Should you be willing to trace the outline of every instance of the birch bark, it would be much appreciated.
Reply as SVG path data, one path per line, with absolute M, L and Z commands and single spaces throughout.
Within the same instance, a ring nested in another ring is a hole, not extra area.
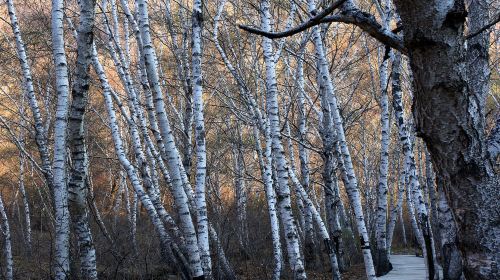
M 417 221 L 420 228 L 422 237 L 424 242 L 421 246 L 426 258 L 429 279 L 439 278 L 435 265 L 435 251 L 432 238 L 432 230 L 426 205 L 420 188 L 420 184 L 418 180 L 416 169 L 415 160 L 413 152 L 413 144 L 410 138 L 411 136 L 408 130 L 409 129 L 405 120 L 403 111 L 402 94 L 400 75 L 401 67 L 401 56 L 398 52 L 395 56 L 393 63 L 392 89 L 395 120 L 399 133 L 400 144 L 401 144 L 405 160 L 405 169 L 407 173 L 409 184 L 407 188 L 411 193 L 412 199 L 414 201 L 417 214 Z
M 72 92 L 72 98 L 68 121 L 68 132 L 69 148 L 71 153 L 72 167 L 70 171 L 70 179 L 68 184 L 69 200 L 69 208 L 74 230 L 78 240 L 81 277 L 84 279 L 97 279 L 96 258 L 95 249 L 89 223 L 89 219 L 86 205 L 87 193 L 88 157 L 85 136 L 85 115 L 88 98 L 89 82 L 90 84 L 89 68 L 92 56 L 93 33 L 95 14 L 95 0 L 83 0 L 79 2 L 80 10 L 80 20 L 77 33 L 77 59 Z
M 304 48 L 302 48 L 297 59 L 297 63 L 296 82 L 298 90 L 297 94 L 298 98 L 299 129 L 299 138 L 300 142 L 298 146 L 301 176 L 301 183 L 306 191 L 309 192 L 311 187 L 310 186 L 309 155 L 307 150 L 303 144 L 307 139 L 306 132 L 307 134 L 307 126 L 305 102 L 304 75 Z M 313 263 L 315 255 L 314 252 L 316 247 L 314 235 L 314 229 L 311 214 L 308 209 L 304 209 L 304 225 L 303 227 L 305 239 L 305 245 L 304 254 L 306 266 L 312 261 Z
M 261 173 L 262 180 L 264 181 L 264 188 L 266 195 L 268 208 L 268 212 L 270 217 L 271 234 L 272 238 L 274 262 L 273 275 L 273 280 L 279 280 L 281 272 L 283 259 L 281 250 L 280 233 L 279 229 L 278 212 L 276 208 L 277 203 L 275 192 L 273 188 L 272 169 L 272 141 L 268 127 L 265 131 L 265 158 L 262 150 L 258 128 L 254 125 L 253 131 L 256 142 L 256 150 L 258 157 Z
M 234 133 L 238 139 L 235 139 L 232 149 L 233 156 L 235 179 L 234 178 L 235 186 L 236 204 L 237 218 L 239 226 L 238 233 L 238 238 L 242 248 L 246 254 L 248 249 L 249 244 L 248 235 L 247 210 L 247 192 L 245 184 L 244 175 L 244 162 L 241 132 L 240 130 L 240 126 L 237 122 L 236 128 Z
M 328 101 L 330 107 L 333 125 L 335 129 L 341 152 L 345 174 L 347 192 L 357 220 L 358 232 L 360 235 L 361 244 L 366 272 L 368 279 L 376 279 L 375 271 L 372 258 L 368 234 L 363 213 L 356 175 L 355 175 L 349 150 L 345 137 L 343 123 L 342 119 L 340 115 L 336 97 L 334 91 L 333 83 L 331 79 L 327 60 L 326 60 L 324 48 L 320 33 L 318 28 L 314 26 L 313 37 L 319 68 L 320 80 L 325 88 L 325 97 Z M 314 12 L 316 8 L 315 0 L 308 0 L 309 12 Z
M 54 144 L 53 167 L 54 184 L 53 188 L 55 219 L 55 236 L 54 245 L 55 249 L 54 258 L 54 277 L 59 280 L 66 279 L 69 275 L 69 252 L 70 218 L 68 206 L 67 169 L 67 123 L 69 87 L 68 72 L 64 42 L 63 20 L 64 14 L 64 0 L 52 0 L 52 49 L 55 68 L 56 92 L 57 96 L 56 117 L 54 127 Z
M 198 241 L 200 251 L 200 255 L 205 278 L 211 278 L 211 263 L 209 243 L 209 229 L 207 207 L 205 195 L 206 191 L 206 180 L 207 164 L 204 116 L 203 84 L 202 73 L 202 62 L 203 52 L 202 43 L 203 21 L 203 0 L 193 0 L 192 23 L 192 71 L 195 133 L 196 155 L 195 196 L 197 211 L 197 219 Z
M 464 36 L 465 20 L 472 20 L 479 23 L 487 17 L 480 12 L 475 14 L 474 9 L 484 9 L 480 1 L 472 1 L 468 9 L 463 1 L 429 1 L 421 7 L 417 2 L 402 0 L 395 0 L 403 25 L 405 46 L 409 46 L 410 67 L 413 71 L 415 88 L 412 106 L 417 132 L 424 140 L 431 156 L 436 175 L 437 185 L 443 188 L 458 225 L 458 246 L 462 253 L 465 261 L 464 270 L 465 277 L 469 279 L 490 279 L 499 278 L 500 272 L 497 266 L 499 259 L 499 247 L 498 228 L 495 224 L 498 214 L 500 195 L 497 189 L 499 182 L 498 172 L 493 171 L 491 155 L 487 154 L 487 143 L 484 128 L 484 119 L 482 102 L 487 75 L 487 47 L 481 43 L 476 45 L 475 40 L 481 40 L 485 37 L 477 37 L 473 41 Z M 473 48 L 477 50 L 476 55 L 472 52 Z
M 276 208 L 276 194 L 273 188 L 272 167 L 272 141 L 270 135 L 268 123 L 257 106 L 255 101 L 251 95 L 245 82 L 230 62 L 224 50 L 220 44 L 218 38 L 218 26 L 226 1 L 224 0 L 219 5 L 214 21 L 213 41 L 225 65 L 239 86 L 243 97 L 246 101 L 251 109 L 254 118 L 253 133 L 256 143 L 256 152 L 258 157 L 262 180 L 263 179 L 270 220 L 274 259 L 273 279 L 279 279 L 281 274 L 283 258 L 282 257 L 280 237 L 279 231 L 278 212 Z M 265 151 L 262 150 L 259 131 L 262 131 L 264 135 Z
M 389 54 L 386 50 L 379 68 L 380 85 L 381 95 L 380 99 L 381 137 L 381 149 L 380 160 L 379 179 L 377 191 L 377 199 L 376 222 L 375 231 L 377 248 L 376 249 L 376 268 L 377 276 L 381 276 L 387 274 L 392 268 L 388 255 L 387 238 L 387 201 L 388 185 L 387 187 L 389 163 L 390 125 L 389 115 L 388 94 L 387 90 L 388 86 L 388 74 Z
M 290 266 L 296 279 L 305 279 L 307 278 L 302 261 L 299 245 L 298 235 L 296 227 L 296 223 L 292 214 L 290 192 L 288 181 L 288 170 L 285 162 L 283 145 L 281 140 L 278 103 L 277 94 L 277 86 L 273 48 L 271 39 L 267 38 L 263 38 L 262 47 L 263 47 L 266 72 L 266 106 L 269 122 L 269 127 L 272 144 L 272 151 L 273 157 L 276 161 L 277 171 L 277 197 L 280 210 L 280 214 L 285 231 L 285 237 Z M 263 0 L 260 5 L 261 13 L 261 28 L 266 31 L 271 31 L 271 23 L 270 4 L 268 0 Z
M 165 259 L 172 262 L 172 266 L 180 271 L 184 278 L 190 278 L 189 264 L 186 263 L 181 253 L 172 241 L 161 220 L 149 196 L 144 190 L 139 177 L 135 168 L 126 156 L 124 152 L 123 142 L 119 134 L 119 127 L 117 123 L 116 114 L 113 107 L 112 92 L 103 68 L 98 59 L 97 52 L 94 45 L 93 52 L 93 65 L 99 77 L 103 90 L 103 94 L 105 99 L 115 150 L 121 164 L 127 173 L 138 200 L 140 200 L 147 212 L 159 236 L 161 244 L 162 253 Z M 133 210 L 132 220 L 134 226 L 136 215 Z M 135 237 L 135 227 L 133 227 L 133 237 Z
M 4 206 L 3 199 L 0 192 L 0 212 L 1 230 L 4 237 L 4 255 L 6 268 L 5 273 L 5 280 L 12 280 L 14 275 L 13 274 L 14 264 L 13 260 L 12 251 L 11 236 L 10 227 L 6 211 Z
M 405 188 L 406 174 L 405 165 L 399 166 L 399 160 L 398 162 L 398 168 L 400 171 L 398 183 L 397 199 L 395 204 L 392 208 L 390 218 L 389 224 L 387 228 L 387 248 L 388 254 L 390 256 L 395 226 L 399 215 L 400 219 L 400 223 L 404 224 L 402 217 L 402 208 L 404 196 Z
M 462 257 L 460 252 L 458 249 L 456 241 L 457 237 L 457 231 L 454 218 L 443 191 L 439 189 L 438 193 L 439 197 L 438 206 L 438 219 L 437 223 L 439 226 L 439 231 L 441 242 L 441 251 L 443 258 L 443 279 L 448 280 L 456 280 L 463 279 L 463 270 Z
M 174 139 L 166 112 L 163 98 L 163 94 L 159 84 L 159 78 L 157 70 L 157 60 L 155 51 L 152 42 L 149 27 L 149 21 L 147 0 L 138 0 L 138 24 L 143 44 L 143 54 L 149 83 L 154 93 L 154 104 L 161 134 L 167 155 L 168 166 L 174 190 L 174 197 L 179 215 L 181 227 L 186 239 L 186 245 L 193 278 L 203 278 L 203 271 L 195 228 L 192 219 L 190 211 L 188 198 L 183 185 L 181 168 L 179 158 L 179 153 L 175 144 Z
M 25 173 L 26 157 L 21 150 L 19 153 L 19 192 L 21 193 L 21 197 L 23 205 L 24 223 L 25 229 L 23 232 L 27 255 L 31 257 L 32 251 L 31 226 L 30 208 L 26 191 L 25 186 Z M 25 128 L 26 123 L 24 119 L 25 109 L 24 104 L 25 98 L 23 94 L 19 112 L 21 116 L 20 124 L 19 139 L 19 145 L 23 147 L 25 146 Z
M 33 85 L 33 80 L 30 65 L 29 65 L 24 43 L 20 31 L 19 23 L 18 22 L 15 8 L 12 0 L 7 0 L 7 3 L 10 20 L 16 43 L 16 48 L 19 61 L 21 66 L 23 78 L 23 83 L 28 99 L 34 122 L 35 130 L 35 139 L 42 163 L 41 165 L 44 176 L 49 189 L 53 189 L 53 176 L 48 147 L 47 142 L 46 129 L 45 129 L 37 99 L 36 98 Z

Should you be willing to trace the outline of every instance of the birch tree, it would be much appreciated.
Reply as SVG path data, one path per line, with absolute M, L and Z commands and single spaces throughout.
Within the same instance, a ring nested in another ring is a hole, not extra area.
M 97 52 L 94 45 L 92 61 L 94 68 L 99 76 L 106 104 L 115 151 L 119 159 L 121 164 L 126 171 L 138 199 L 146 209 L 149 216 L 159 236 L 162 247 L 162 253 L 167 260 L 172 262 L 174 266 L 181 272 L 184 278 L 189 278 L 190 276 L 189 264 L 183 258 L 182 253 L 179 252 L 177 247 L 173 244 L 170 236 L 164 227 L 156 210 L 147 193 L 145 192 L 135 168 L 125 154 L 123 143 L 119 133 L 119 128 L 113 104 L 112 93 L 109 83 L 103 68 L 98 59 Z M 135 217 L 132 218 L 134 221 Z
M 71 106 L 69 111 L 68 126 L 69 147 L 71 154 L 72 166 L 68 185 L 69 197 L 69 208 L 74 229 L 79 244 L 80 264 L 81 275 L 83 279 L 97 279 L 96 258 L 95 248 L 90 228 L 86 204 L 87 192 L 88 161 L 87 146 L 85 139 L 85 122 L 84 122 L 86 107 L 88 100 L 89 78 L 89 68 L 91 63 L 92 53 L 94 20 L 95 16 L 95 6 L 96 2 L 93 0 L 84 0 L 80 2 L 80 20 L 77 33 L 77 65 L 75 71 L 75 79 L 73 83 Z
M 31 68 L 29 64 L 25 45 L 22 38 L 20 29 L 15 8 L 12 0 L 6 1 L 12 28 L 15 38 L 17 55 L 21 66 L 23 79 L 23 87 L 25 88 L 31 112 L 33 117 L 35 129 L 35 139 L 42 163 L 42 170 L 47 184 L 51 190 L 53 187 L 53 176 L 47 141 L 46 129 L 45 129 L 37 99 L 34 92 L 33 79 L 31 72 Z
M 388 160 L 389 156 L 390 126 L 390 120 L 388 98 L 388 69 L 390 52 L 390 48 L 384 48 L 384 54 L 379 67 L 380 94 L 381 141 L 380 164 L 377 193 L 376 224 L 375 228 L 376 242 L 376 268 L 377 276 L 381 276 L 388 273 L 392 268 L 388 255 L 387 234 L 387 217 L 388 171 L 389 167 Z M 382 24 L 385 29 L 388 29 L 391 21 L 391 10 L 390 1 L 385 1 L 381 2 L 375 1 L 377 9 L 382 19 Z
M 243 251 L 249 250 L 248 249 L 249 242 L 248 237 L 247 204 L 247 192 L 245 184 L 244 173 L 244 159 L 242 143 L 241 128 L 237 121 L 234 134 L 236 135 L 233 146 L 232 144 L 235 179 L 234 178 L 235 185 L 235 189 L 236 209 L 238 218 L 237 218 L 239 226 L 238 232 L 239 238 L 238 238 L 241 245 Z
M 435 266 L 435 252 L 431 226 L 427 208 L 421 191 L 417 173 L 413 149 L 413 145 L 409 131 L 409 127 L 404 117 L 402 98 L 402 92 L 400 75 L 401 67 L 401 58 L 400 54 L 396 54 L 393 64 L 393 74 L 392 78 L 393 82 L 392 92 L 393 96 L 393 106 L 396 124 L 398 128 L 400 142 L 404 156 L 405 170 L 407 173 L 409 184 L 406 189 L 412 194 L 407 194 L 415 204 L 415 209 L 417 212 L 417 222 L 420 227 L 420 231 L 418 235 L 419 241 L 426 259 L 426 264 L 428 271 L 429 279 L 440 278 Z
M 157 60 L 155 51 L 151 41 L 151 37 L 149 29 L 149 23 L 147 1 L 138 1 L 139 13 L 139 18 L 138 23 L 143 43 L 143 52 L 149 84 L 154 93 L 156 116 L 158 120 L 162 139 L 157 139 L 158 142 L 164 141 L 165 149 L 168 155 L 168 161 L 169 171 L 174 189 L 174 196 L 181 222 L 181 228 L 185 235 L 188 252 L 189 261 L 191 265 L 192 277 L 202 277 L 203 273 L 195 228 L 191 216 L 188 203 L 188 198 L 184 190 L 182 183 L 181 173 L 179 161 L 180 156 L 176 147 L 174 141 L 168 118 L 166 114 L 162 91 L 159 84 L 159 79 L 157 69 Z
M 204 122 L 204 112 L 202 78 L 202 44 L 203 22 L 203 0 L 194 0 L 193 4 L 192 21 L 192 63 L 193 71 L 192 71 L 194 111 L 195 138 L 196 148 L 196 183 L 195 190 L 198 224 L 198 239 L 200 251 L 200 255 L 205 276 L 211 278 L 211 264 L 209 242 L 209 229 L 207 213 L 207 208 L 205 195 L 206 175 L 207 170 L 206 161 L 205 127 Z
M 315 46 L 316 54 L 318 61 L 320 79 L 318 79 L 324 88 L 323 98 L 325 99 L 325 106 L 330 106 L 330 111 L 327 111 L 323 118 L 332 118 L 333 125 L 335 129 L 341 152 L 345 173 L 347 179 L 346 186 L 350 201 L 355 212 L 357 222 L 358 230 L 360 237 L 366 271 L 368 279 L 376 279 L 373 263 L 365 221 L 363 214 L 356 176 L 354 172 L 351 159 L 350 154 L 345 137 L 344 132 L 343 122 L 340 115 L 334 91 L 333 85 L 328 68 L 328 63 L 325 57 L 323 45 L 318 27 L 313 27 L 313 41 Z M 314 0 L 308 2 L 309 11 L 314 11 L 316 8 Z
M 274 160 L 276 160 L 277 174 L 277 193 L 278 203 L 280 210 L 280 215 L 284 227 L 287 247 L 287 251 L 291 268 L 296 279 L 306 279 L 306 275 L 301 258 L 298 241 L 298 237 L 295 220 L 291 211 L 290 191 L 288 181 L 288 171 L 285 162 L 283 145 L 281 140 L 279 114 L 277 95 L 277 87 L 274 57 L 272 42 L 269 38 L 263 38 L 262 46 L 263 50 L 266 69 L 266 106 L 269 124 L 270 135 L 272 143 L 272 155 Z M 260 4 L 261 26 L 263 30 L 270 31 L 271 25 L 270 3 L 266 0 L 262 0 Z
M 351 0 L 282 2 L 264 0 L 257 5 L 244 1 L 202 1 L 95 0 L 38 2 L 6 0 L 7 21 L 0 37 L 0 126 L 1 179 L 0 218 L 2 233 L 2 275 L 8 279 L 23 277 L 98 279 L 109 278 L 179 277 L 183 279 L 289 278 L 302 279 L 328 271 L 333 279 L 341 279 L 349 264 L 363 260 L 367 279 L 374 279 L 390 270 L 390 251 L 409 244 L 419 256 L 421 247 L 429 279 L 438 279 L 438 260 L 446 279 L 498 279 L 497 195 L 499 142 L 498 90 L 490 80 L 498 75 L 498 35 L 489 33 L 500 19 L 495 1 L 355 1 Z M 236 25 L 243 22 L 258 22 L 259 27 L 240 26 L 243 32 Z M 406 244 L 407 227 L 416 241 Z M 391 117 L 398 134 L 391 135 Z M 228 261 L 234 256 L 236 272 Z M 350 228 L 355 221 L 356 234 Z
M 11 233 L 8 219 L 1 194 L 0 195 L 0 210 L 1 226 L 2 234 L 4 238 L 4 248 L 3 252 L 5 260 L 5 279 L 10 280 L 14 279 L 14 275 L 13 273 L 14 269 L 14 265 L 12 253 Z
M 480 64 L 474 63 L 468 65 L 481 65 L 478 70 L 467 66 L 466 55 L 474 50 L 466 43 L 489 28 L 495 21 L 474 31 L 463 34 L 468 11 L 472 11 L 482 3 L 474 2 L 468 7 L 461 1 L 427 1 L 423 3 L 404 0 L 395 0 L 395 5 L 400 15 L 404 36 L 391 32 L 378 23 L 373 15 L 361 11 L 350 1 L 341 1 L 335 2 L 307 22 L 288 31 L 273 33 L 268 31 L 242 27 L 246 30 L 273 38 L 290 36 L 322 22 L 343 22 L 355 24 L 381 42 L 409 55 L 410 59 L 410 67 L 414 75 L 415 92 L 413 109 L 417 133 L 424 139 L 434 164 L 438 182 L 443 185 L 447 197 L 460 228 L 464 228 L 458 235 L 460 249 L 464 255 L 466 277 L 481 279 L 495 278 L 499 273 L 494 264 L 498 262 L 498 238 L 493 223 L 495 210 L 498 206 L 498 194 L 494 186 L 498 185 L 498 173 L 494 172 L 492 162 L 497 158 L 497 153 L 486 152 L 490 147 L 493 152 L 497 144 L 498 129 L 493 129 L 488 137 L 483 125 L 484 119 L 481 93 L 483 88 L 474 86 L 484 77 L 484 61 L 487 55 L 482 56 Z M 335 9 L 341 7 L 341 12 L 330 15 Z M 465 142 L 457 139 L 471 139 Z M 464 172 L 464 170 L 474 170 L 474 172 Z M 482 71 L 483 75 L 474 75 Z M 476 217 L 470 219 L 462 217 Z
M 54 244 L 55 248 L 54 261 L 54 275 L 56 279 L 66 279 L 69 275 L 69 264 L 70 260 L 69 252 L 70 218 L 68 206 L 67 165 L 67 118 L 69 103 L 69 89 L 68 72 L 64 42 L 63 20 L 64 14 L 64 0 L 52 0 L 52 43 L 53 57 L 55 68 L 57 102 L 54 135 L 53 169 L 54 183 L 53 189 L 55 220 L 55 237 Z

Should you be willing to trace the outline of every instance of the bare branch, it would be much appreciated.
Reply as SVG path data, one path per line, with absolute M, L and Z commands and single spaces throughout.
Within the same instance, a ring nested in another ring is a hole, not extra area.
M 354 9 L 347 11 L 343 11 L 339 14 L 329 16 L 322 19 L 321 22 L 339 22 L 353 24 L 360 28 L 374 38 L 380 42 L 405 54 L 408 52 L 404 46 L 402 38 L 394 32 L 390 30 L 386 29 L 377 22 L 374 16 L 368 13 L 362 11 L 358 9 Z
M 404 46 L 402 38 L 396 34 L 399 29 L 393 31 L 383 28 L 372 14 L 362 11 L 355 6 L 351 6 L 338 14 L 327 16 L 344 4 L 345 0 L 338 0 L 320 13 L 314 16 L 307 21 L 295 27 L 285 31 L 279 32 L 268 32 L 255 28 L 243 25 L 239 25 L 240 28 L 248 32 L 274 39 L 281 38 L 294 35 L 318 24 L 329 22 L 339 22 L 353 24 L 357 26 L 382 43 L 405 54 L 408 52 Z
M 285 31 L 279 32 L 269 32 L 263 31 L 259 29 L 244 25 L 237 25 L 242 29 L 248 32 L 267 37 L 271 39 L 274 39 L 286 37 L 294 35 L 321 23 L 323 18 L 324 18 L 330 14 L 339 7 L 348 0 L 338 0 L 325 9 L 320 13 L 312 17 L 307 21 L 295 27 Z
M 468 40 L 478 35 L 484 31 L 488 29 L 493 26 L 499 22 L 500 22 L 500 13 L 498 13 L 496 17 L 489 23 L 478 30 L 472 33 L 467 35 L 466 38 L 465 36 L 466 40 Z

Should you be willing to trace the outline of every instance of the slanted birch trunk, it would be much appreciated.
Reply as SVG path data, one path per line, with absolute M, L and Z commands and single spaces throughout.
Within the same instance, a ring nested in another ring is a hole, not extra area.
M 393 66 L 392 84 L 393 104 L 395 121 L 398 128 L 400 143 L 403 149 L 405 168 L 409 183 L 407 189 L 411 194 L 411 200 L 415 203 L 416 217 L 424 243 L 421 244 L 425 256 L 429 279 L 440 279 L 435 266 L 435 257 L 434 242 L 432 239 L 432 231 L 429 217 L 424 198 L 423 197 L 417 175 L 414 155 L 413 152 L 413 144 L 410 138 L 409 127 L 405 121 L 403 109 L 402 96 L 402 92 L 400 76 L 401 66 L 401 56 L 398 52 L 394 57 Z
M 323 166 L 322 174 L 324 185 L 325 201 L 327 218 L 331 227 L 336 227 L 335 206 L 335 182 L 333 181 L 335 169 L 334 151 L 335 141 L 335 132 L 331 115 L 331 110 L 329 101 L 327 97 L 327 92 L 326 85 L 322 79 L 324 73 L 320 73 L 317 78 L 319 86 L 319 91 L 321 98 L 321 109 L 322 111 L 320 127 L 320 133 L 323 146 L 322 152 Z M 328 254 L 332 255 L 332 271 L 333 279 L 340 279 L 340 271 L 336 257 L 336 253 L 329 240 L 325 242 Z M 312 34 L 316 49 L 316 55 L 322 55 L 317 51 L 322 49 L 322 44 L 318 47 L 316 39 L 320 36 L 319 27 L 313 27 Z M 310 10 L 314 9 L 314 5 L 310 0 L 309 5 Z M 322 233 L 322 229 L 320 225 L 320 233 Z
M 438 202 L 438 197 L 435 184 L 435 177 L 433 171 L 432 163 L 431 162 L 430 155 L 426 149 L 425 154 L 425 166 L 426 184 L 429 194 L 429 200 L 430 205 L 432 222 L 435 224 L 437 222 L 438 216 L 437 206 Z
M 20 191 L 23 206 L 24 222 L 25 229 L 23 231 L 23 235 L 26 248 L 26 252 L 29 257 L 32 253 L 32 240 L 30 208 L 26 191 L 25 186 L 25 178 L 26 156 L 21 150 L 19 153 L 19 193 Z M 24 148 L 25 146 L 25 124 L 24 115 L 25 111 L 24 102 L 24 94 L 21 102 L 22 102 L 20 107 L 19 112 L 21 116 L 20 124 L 19 139 L 19 145 Z
M 261 172 L 261 176 L 264 183 L 264 187 L 268 207 L 268 211 L 270 218 L 270 223 L 273 248 L 274 263 L 272 280 L 276 280 L 280 279 L 283 259 L 282 255 L 280 237 L 278 215 L 276 194 L 273 187 L 272 168 L 272 141 L 268 127 L 268 125 L 265 131 L 265 152 L 262 151 L 261 143 L 257 126 L 254 126 L 253 130 L 253 134 L 256 141 L 256 151 L 258 158 Z
M 324 48 L 319 29 L 315 27 L 313 31 L 313 41 L 315 46 L 316 54 L 318 61 L 320 80 L 325 89 L 324 95 L 329 104 L 333 125 L 335 129 L 341 152 L 345 174 L 345 183 L 348 195 L 356 217 L 358 232 L 360 236 L 361 245 L 365 266 L 366 272 L 368 279 L 376 279 L 375 271 L 373 263 L 371 251 L 369 243 L 369 238 L 363 213 L 356 175 L 355 174 L 349 150 L 344 133 L 343 121 L 340 114 L 334 90 L 334 86 L 329 73 L 328 61 L 326 60 Z M 314 0 L 308 0 L 309 11 L 316 11 L 316 5 Z
M 140 179 L 135 168 L 125 154 L 124 149 L 123 142 L 120 135 L 115 111 L 113 107 L 112 92 L 103 68 L 98 59 L 97 51 L 94 44 L 92 62 L 101 83 L 102 88 L 108 114 L 115 151 L 122 166 L 126 171 L 131 183 L 137 197 L 134 202 L 132 213 L 132 237 L 135 238 L 135 224 L 137 204 L 139 200 L 147 212 L 159 236 L 162 254 L 166 261 L 171 263 L 174 269 L 178 270 L 184 278 L 188 279 L 191 275 L 189 269 L 190 265 L 184 259 L 177 247 L 172 241 L 161 220 L 148 194 L 145 192 Z
M 401 222 L 404 228 L 404 222 L 402 218 L 402 209 L 405 190 L 406 173 L 405 164 L 401 165 L 399 159 L 398 161 L 399 177 L 397 187 L 398 187 L 397 194 L 397 199 L 395 205 L 393 205 L 390 216 L 390 220 L 387 229 L 387 247 L 388 255 L 390 255 L 395 227 L 399 216 Z M 403 230 L 403 237 L 406 241 L 405 235 Z M 406 247 L 406 243 L 404 241 L 405 245 Z
M 277 174 L 277 196 L 280 213 L 285 232 L 285 238 L 290 266 L 295 279 L 307 279 L 303 264 L 299 244 L 299 238 L 294 217 L 292 212 L 290 192 L 288 180 L 288 172 L 284 156 L 284 150 L 281 138 L 277 92 L 277 86 L 274 57 L 272 42 L 270 38 L 262 38 L 262 43 L 266 72 L 266 107 L 268 116 L 270 135 L 272 143 L 272 157 L 276 160 Z M 261 24 L 261 28 L 266 31 L 271 31 L 271 21 L 270 4 L 268 0 L 264 0 L 260 2 Z
M 21 35 L 13 0 L 7 0 L 7 3 L 10 20 L 16 43 L 16 48 L 17 54 L 21 67 L 23 78 L 23 86 L 26 92 L 33 118 L 35 129 L 35 140 L 40 155 L 42 171 L 49 189 L 53 189 L 53 176 L 47 141 L 46 129 L 45 129 L 37 99 L 35 95 L 30 65 L 29 65 L 24 43 Z
M 166 112 L 163 97 L 163 93 L 160 87 L 159 80 L 156 53 L 153 46 L 150 33 L 147 0 L 137 0 L 138 10 L 138 24 L 143 44 L 142 55 L 144 57 L 147 75 L 150 86 L 154 94 L 154 105 L 162 139 L 157 139 L 158 142 L 163 141 L 165 148 L 169 171 L 171 178 L 174 193 L 173 193 L 180 219 L 180 224 L 186 240 L 186 247 L 188 251 L 188 256 L 191 267 L 191 274 L 193 278 L 203 278 L 203 272 L 196 232 L 189 207 L 188 197 L 184 189 L 184 185 L 182 179 L 182 166 L 180 166 L 180 156 L 176 146 L 168 118 Z
M 303 146 L 306 140 L 307 126 L 307 120 L 305 104 L 304 73 L 304 48 L 301 48 L 299 57 L 297 59 L 296 83 L 298 89 L 297 93 L 298 99 L 299 131 L 299 143 L 298 148 L 300 165 L 301 183 L 306 191 L 306 192 L 310 192 L 310 187 L 309 156 L 307 149 Z M 304 209 L 304 223 L 303 227 L 304 233 L 304 240 L 305 246 L 304 251 L 304 255 L 306 267 L 310 265 L 311 261 L 315 266 L 316 258 L 315 249 L 316 247 L 314 235 L 315 234 L 310 211 L 308 209 Z

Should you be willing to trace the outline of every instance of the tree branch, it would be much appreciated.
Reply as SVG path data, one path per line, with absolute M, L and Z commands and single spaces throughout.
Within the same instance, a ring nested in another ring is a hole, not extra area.
M 399 31 L 399 28 L 392 31 L 384 28 L 377 22 L 374 16 L 368 13 L 362 11 L 358 9 L 355 9 L 347 11 L 342 11 L 341 13 L 329 16 L 322 19 L 321 22 L 325 23 L 328 22 L 338 22 L 347 23 L 355 25 L 376 39 L 380 42 L 397 50 L 406 55 L 407 50 L 404 46 L 403 39 L 394 32 L 395 31 Z
M 274 39 L 281 38 L 294 35 L 316 25 L 328 22 L 339 22 L 353 24 L 357 26 L 382 43 L 399 51 L 404 54 L 407 54 L 407 50 L 404 46 L 402 38 L 396 34 L 399 30 L 398 28 L 393 31 L 384 28 L 379 24 L 374 16 L 366 12 L 362 11 L 355 6 L 350 4 L 348 8 L 343 7 L 342 11 L 338 14 L 327 16 L 344 4 L 348 0 L 338 0 L 325 9 L 320 13 L 314 16 L 307 21 L 295 27 L 285 31 L 277 32 L 268 32 L 255 28 L 243 25 L 239 25 L 240 28 L 248 32 Z
M 348 0 L 338 0 L 325 9 L 320 13 L 312 17 L 307 21 L 295 27 L 285 31 L 279 32 L 269 32 L 263 31 L 259 29 L 244 25 L 238 25 L 238 27 L 248 32 L 259 35 L 267 37 L 271 39 L 274 39 L 286 37 L 294 35 L 321 23 L 321 20 L 330 14 L 339 7 Z
M 499 22 L 500 22 L 500 13 L 498 13 L 496 17 L 489 23 L 478 30 L 472 33 L 467 35 L 465 38 L 467 40 L 468 40 L 478 35 L 484 31 L 488 29 L 493 26 Z

